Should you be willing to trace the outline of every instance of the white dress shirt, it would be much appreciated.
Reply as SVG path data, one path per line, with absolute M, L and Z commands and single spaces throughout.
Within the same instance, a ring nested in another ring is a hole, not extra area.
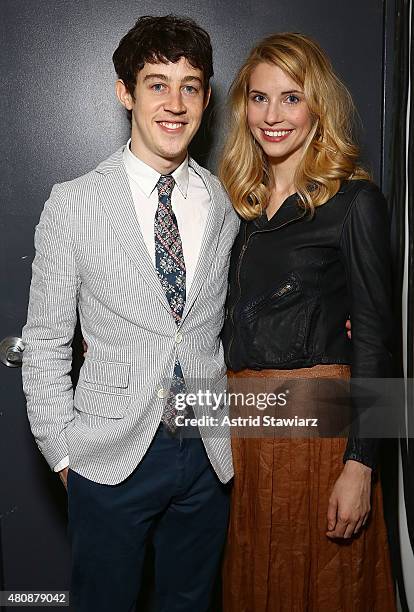
M 204 182 L 191 165 L 188 156 L 172 174 L 175 182 L 171 197 L 172 208 L 175 214 L 181 238 L 186 271 L 186 294 L 188 295 L 193 279 L 198 259 L 210 204 L 210 197 Z M 154 221 L 158 203 L 158 192 L 156 186 L 161 174 L 139 159 L 131 152 L 129 139 L 123 153 L 123 159 L 141 232 L 148 251 L 155 266 L 155 252 Z M 65 456 L 54 468 L 55 473 L 69 466 L 69 457 Z

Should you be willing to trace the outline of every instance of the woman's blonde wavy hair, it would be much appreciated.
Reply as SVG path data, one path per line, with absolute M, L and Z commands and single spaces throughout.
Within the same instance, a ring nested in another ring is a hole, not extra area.
M 307 36 L 295 33 L 280 33 L 265 38 L 253 49 L 234 80 L 230 90 L 231 128 L 221 159 L 219 174 L 235 208 L 242 218 L 250 220 L 262 214 L 268 204 L 271 179 L 269 162 L 261 147 L 252 135 L 247 122 L 247 110 L 249 79 L 253 69 L 259 64 L 265 62 L 278 66 L 303 89 L 306 102 L 314 122 L 304 146 L 304 154 L 295 173 L 294 184 L 302 205 L 313 215 L 315 207 L 325 203 L 338 192 L 343 179 L 370 179 L 370 174 L 358 164 L 359 149 L 353 137 L 356 113 L 350 93 L 334 72 L 329 59 L 317 43 Z

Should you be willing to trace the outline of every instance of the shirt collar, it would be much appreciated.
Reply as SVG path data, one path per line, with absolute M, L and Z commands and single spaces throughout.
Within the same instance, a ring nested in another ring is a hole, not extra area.
M 161 174 L 134 155 L 130 148 L 131 139 L 129 139 L 123 151 L 123 159 L 128 176 L 134 181 L 148 198 L 156 187 Z M 188 154 L 184 161 L 171 173 L 174 179 L 176 184 L 185 199 L 187 197 L 189 178 L 189 160 Z

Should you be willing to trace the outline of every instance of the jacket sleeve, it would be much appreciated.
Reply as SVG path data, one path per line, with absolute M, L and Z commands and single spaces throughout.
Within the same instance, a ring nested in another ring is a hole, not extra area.
M 370 379 L 392 377 L 392 339 L 393 335 L 391 265 L 389 222 L 385 198 L 374 184 L 365 183 L 354 199 L 343 225 L 340 241 L 340 249 L 346 271 L 348 292 L 350 297 L 352 334 L 351 379 L 351 396 L 354 417 L 344 458 L 358 461 L 374 469 L 376 469 L 379 440 L 374 438 L 364 438 L 359 435 L 361 415 L 364 411 L 364 432 L 369 428 L 369 419 L 376 418 L 373 410 L 366 406 L 361 398 L 361 393 L 352 394 L 353 380 L 357 386 L 357 379 L 366 378 Z
M 68 454 L 65 432 L 66 426 L 73 417 L 73 392 L 70 374 L 72 367 L 72 341 L 77 318 L 77 299 L 80 282 L 76 267 L 70 231 L 70 222 L 61 186 L 57 185 L 53 187 L 50 197 L 46 203 L 35 232 L 35 256 L 32 267 L 32 277 L 29 300 L 27 322 L 22 331 L 22 335 L 25 345 L 22 368 L 23 389 L 26 396 L 28 417 L 33 435 L 40 450 L 52 469 Z

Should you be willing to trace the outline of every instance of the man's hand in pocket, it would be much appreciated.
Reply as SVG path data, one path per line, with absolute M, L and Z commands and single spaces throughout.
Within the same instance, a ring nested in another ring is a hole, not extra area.
M 67 490 L 67 483 L 68 467 L 67 467 L 62 470 L 58 472 L 59 476 L 62 481 L 64 485 L 66 490 Z

